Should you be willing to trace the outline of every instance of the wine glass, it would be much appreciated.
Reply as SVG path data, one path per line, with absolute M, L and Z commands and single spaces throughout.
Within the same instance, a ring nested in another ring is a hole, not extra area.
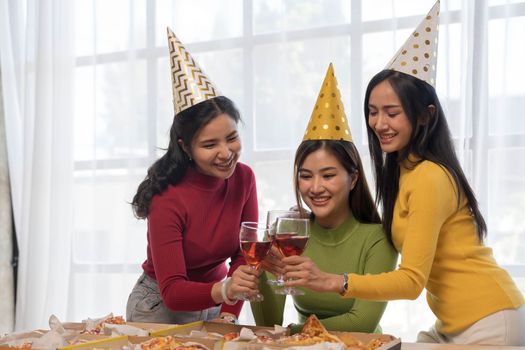
M 247 263 L 251 268 L 255 269 L 259 268 L 263 260 L 268 253 L 272 244 L 271 236 L 268 228 L 265 224 L 254 222 L 242 222 L 240 232 L 240 249 Z M 243 293 L 235 297 L 240 300 L 255 301 L 257 302 L 264 300 L 263 294 L 258 293 L 250 297 L 247 293 Z
M 273 246 L 277 252 L 282 255 L 279 250 L 274 239 L 276 229 L 277 219 L 281 217 L 298 218 L 300 217 L 300 211 L 284 210 L 270 210 L 267 214 L 267 219 L 266 224 L 270 230 L 269 232 L 273 241 Z M 267 280 L 267 284 L 275 286 L 284 286 L 284 277 L 281 273 L 276 279 L 271 279 Z
M 301 255 L 306 247 L 309 238 L 310 230 L 310 220 L 303 218 L 293 218 L 281 217 L 277 219 L 274 243 L 275 242 L 282 255 L 286 257 L 296 255 Z M 275 290 L 275 294 L 298 295 L 304 295 L 304 292 L 292 287 L 287 287 L 285 288 Z

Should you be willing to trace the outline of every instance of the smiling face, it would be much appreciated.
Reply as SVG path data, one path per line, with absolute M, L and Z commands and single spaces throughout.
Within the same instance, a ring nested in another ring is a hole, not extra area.
M 349 193 L 354 187 L 358 177 L 357 173 L 350 175 L 334 155 L 322 148 L 311 153 L 305 158 L 303 163 L 298 170 L 298 188 L 302 199 L 314 214 L 317 222 L 322 226 L 328 228 L 333 228 L 337 227 L 345 221 L 350 212 Z
M 369 103 L 368 125 L 374 132 L 380 143 L 381 148 L 384 152 L 389 153 L 403 150 L 409 144 L 412 134 L 412 125 L 403 108 L 398 96 L 387 79 L 386 79 L 373 88 L 370 94 Z
M 227 179 L 233 174 L 235 167 L 240 155 L 241 145 L 236 122 L 228 115 L 224 113 L 214 118 L 199 131 L 193 139 L 189 148 L 184 145 L 180 139 L 179 142 L 183 148 L 191 157 L 195 165 L 196 170 L 203 174 L 223 179 Z

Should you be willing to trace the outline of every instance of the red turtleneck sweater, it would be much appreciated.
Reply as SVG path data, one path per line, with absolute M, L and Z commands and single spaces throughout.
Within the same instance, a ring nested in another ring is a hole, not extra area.
M 216 305 L 211 296 L 212 285 L 233 273 L 236 268 L 245 263 L 239 248 L 239 231 L 241 221 L 258 221 L 258 211 L 255 178 L 251 168 L 239 162 L 232 176 L 225 180 L 201 174 L 190 167 L 181 182 L 174 186 L 170 186 L 161 194 L 153 197 L 148 218 L 148 237 L 147 259 L 142 266 L 147 275 L 157 280 L 164 304 L 169 309 L 175 311 L 193 311 L 202 310 Z M 232 306 L 223 304 L 221 310 L 238 315 L 242 306 L 242 301 Z M 224 262 L 231 257 L 231 262 L 229 270 Z

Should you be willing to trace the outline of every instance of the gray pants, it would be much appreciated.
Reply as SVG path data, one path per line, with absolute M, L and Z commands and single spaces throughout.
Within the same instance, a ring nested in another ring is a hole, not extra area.
M 157 282 L 153 279 L 143 273 L 137 281 L 128 299 L 126 310 L 126 321 L 133 322 L 163 323 L 170 324 L 184 324 L 201 320 L 205 321 L 218 318 L 220 311 L 220 306 L 214 307 L 200 311 L 183 312 L 181 311 L 174 312 L 166 308 L 162 300 L 159 290 Z

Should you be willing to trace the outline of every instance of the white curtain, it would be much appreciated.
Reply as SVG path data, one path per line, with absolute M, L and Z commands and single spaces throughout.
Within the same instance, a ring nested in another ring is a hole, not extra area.
M 24 1 L 0 2 L 1 54 L 8 149 L 15 221 L 21 253 L 16 329 L 42 327 L 51 312 L 72 322 L 113 312 L 122 315 L 129 292 L 140 271 L 140 264 L 145 257 L 145 223 L 134 219 L 128 204 L 147 169 L 167 145 L 168 130 L 173 117 L 165 27 L 170 25 L 218 87 L 238 104 L 243 116 L 243 161 L 252 166 L 257 176 L 261 218 L 269 208 L 286 208 L 293 204 L 291 181 L 293 155 L 303 133 L 329 62 L 333 62 L 355 142 L 369 170 L 369 159 L 362 107 L 364 91 L 370 78 L 383 67 L 435 2 L 431 0 L 221 0 L 186 1 L 182 0 L 104 0 Z M 525 60 L 525 46 L 520 44 L 525 30 L 525 1 L 502 0 L 442 0 L 437 90 L 445 109 L 458 154 L 476 192 L 489 227 L 489 241 L 499 262 L 511 272 L 521 289 L 525 292 L 525 228 L 522 218 L 525 207 L 525 127 L 521 117 L 525 96 L 522 64 Z M 391 301 L 381 323 L 384 331 L 414 341 L 417 330 L 431 325 L 433 318 L 422 296 L 418 301 Z M 253 322 L 248 307 L 244 307 L 241 322 Z M 296 313 L 289 304 L 285 321 L 294 322 Z
M 46 325 L 46 321 L 51 313 L 64 316 L 68 306 L 68 292 L 70 257 L 70 230 L 72 221 L 71 198 L 73 171 L 72 153 L 73 77 L 74 58 L 72 47 L 74 35 L 72 28 L 72 15 L 68 1 L 36 1 L 0 1 L 0 26 L 1 44 L 0 48 L 7 145 L 14 218 L 20 253 L 19 259 L 16 322 L 16 329 L 32 329 Z
M 2 99 L 0 99 L 0 284 L 3 288 L 0 288 L 0 315 L 3 315 L 0 319 L 0 334 L 8 333 L 12 331 L 14 326 L 14 273 L 12 264 L 13 254 L 13 232 L 10 188 L 5 135 L 4 115 Z M 2 85 L 0 80 L 0 97 L 2 94 Z

